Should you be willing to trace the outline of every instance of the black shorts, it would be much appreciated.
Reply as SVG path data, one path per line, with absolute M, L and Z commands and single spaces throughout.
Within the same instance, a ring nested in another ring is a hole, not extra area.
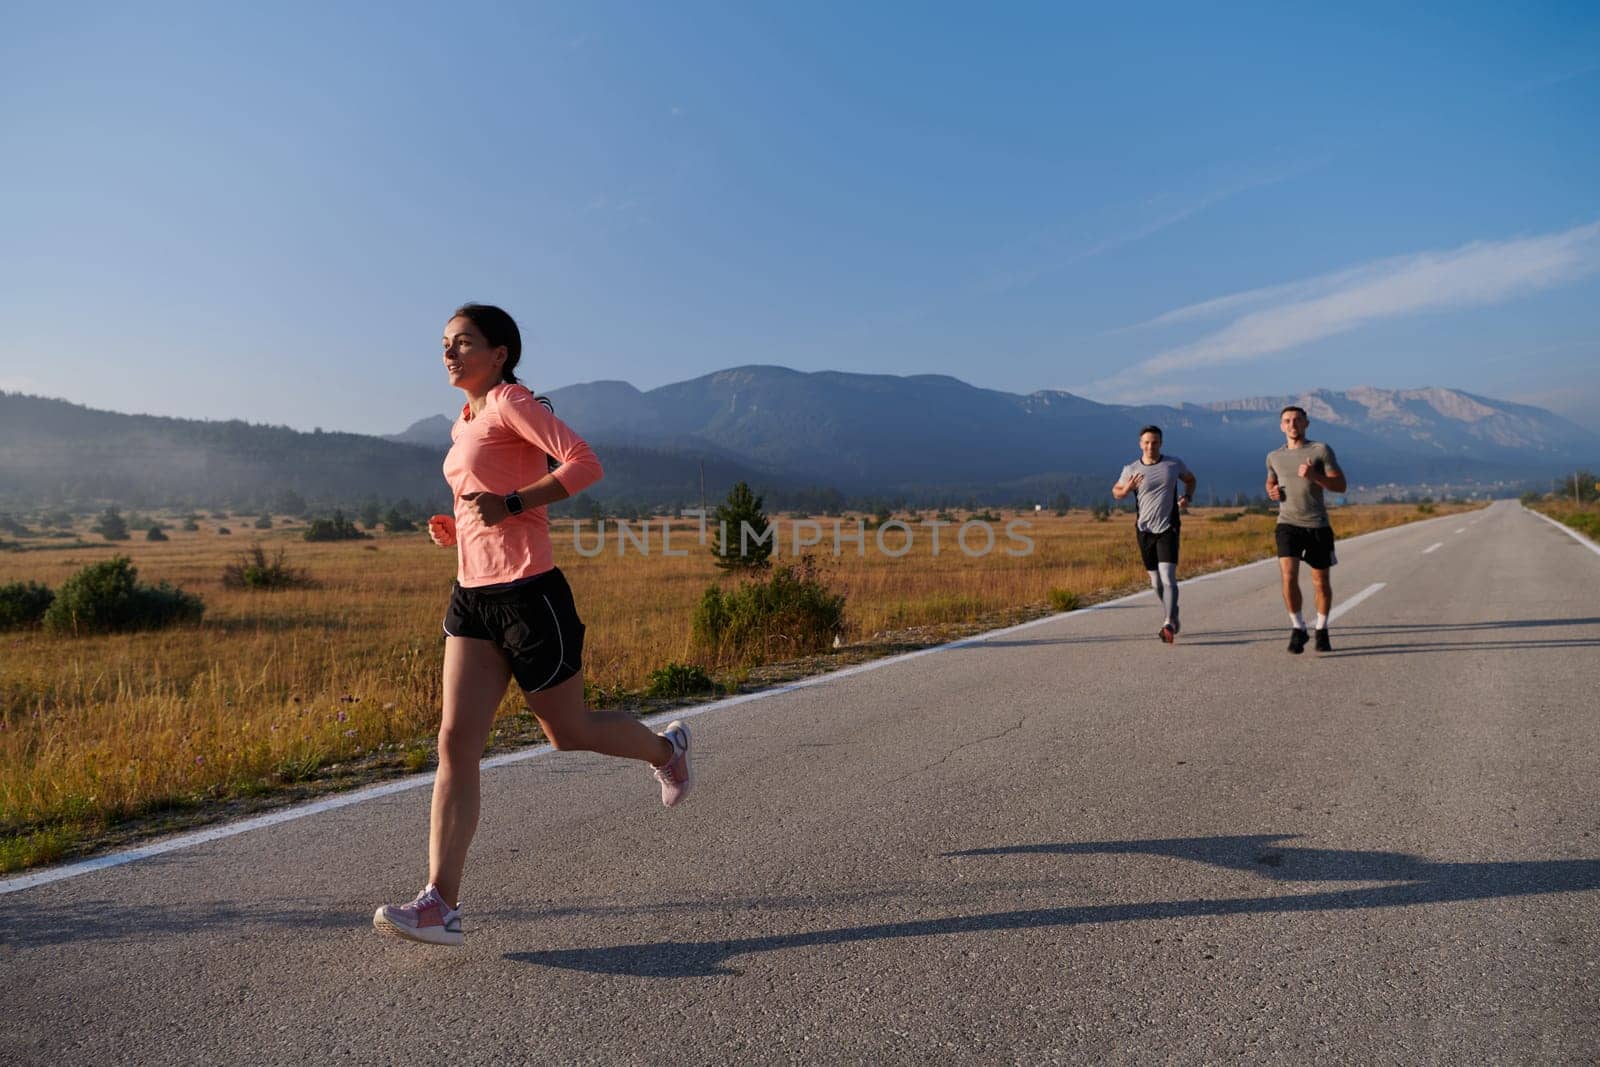
M 1159 563 L 1177 564 L 1179 551 L 1179 525 L 1174 523 L 1164 532 L 1157 534 L 1140 529 L 1136 531 L 1139 547 L 1145 568 L 1148 572 L 1157 570 Z
M 1326 570 L 1337 563 L 1334 533 L 1329 526 L 1310 528 L 1280 523 L 1275 530 L 1278 557 L 1302 560 L 1314 570 Z
M 577 613 L 569 585 L 560 570 L 555 568 L 506 589 L 478 590 L 455 585 L 443 625 L 446 635 L 492 641 L 506 656 L 520 689 L 534 693 L 562 683 L 581 671 L 585 627 Z

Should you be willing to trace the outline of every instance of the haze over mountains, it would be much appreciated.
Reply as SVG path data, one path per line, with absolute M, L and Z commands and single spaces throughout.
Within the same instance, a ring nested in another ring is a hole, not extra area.
M 1056 390 L 1020 395 L 979 388 L 946 376 L 901 377 L 833 372 L 802 373 L 780 367 L 745 366 L 642 392 L 625 382 L 601 381 L 551 391 L 559 414 L 597 444 L 626 445 L 671 453 L 713 455 L 754 468 L 777 484 L 833 485 L 848 494 L 951 495 L 1020 502 L 1061 491 L 1098 497 L 1136 450 L 1137 431 L 1146 422 L 1164 426 L 1169 451 L 1184 457 L 1219 495 L 1261 491 L 1264 453 L 1282 441 L 1277 425 L 1281 406 L 1297 402 L 1311 414 L 1311 436 L 1333 444 L 1353 483 L 1378 496 L 1381 486 L 1506 486 L 1521 482 L 1539 483 L 1600 453 L 1600 437 L 1550 412 L 1447 389 L 1312 391 L 1289 397 L 1260 397 L 1207 405 L 1108 405 Z M 447 448 L 450 418 L 442 416 L 417 422 L 395 439 Z
M 1066 492 L 1079 502 L 1103 498 L 1123 463 L 1134 457 L 1139 426 L 1152 421 L 1165 427 L 1168 451 L 1183 457 L 1201 476 L 1200 500 L 1261 493 L 1264 453 L 1279 443 L 1278 409 L 1299 402 L 1312 416 L 1311 437 L 1331 442 L 1348 472 L 1356 499 L 1405 490 L 1514 492 L 1525 485 L 1548 489 L 1551 479 L 1578 466 L 1600 466 L 1600 437 L 1544 410 L 1446 389 L 1313 391 L 1290 397 L 1261 397 L 1208 405 L 1106 405 L 1060 391 L 1013 394 L 978 388 L 946 376 L 899 377 L 745 366 L 643 392 L 624 382 L 602 381 L 552 391 L 557 411 L 600 450 L 608 476 L 587 495 L 604 502 L 646 505 L 697 502 L 703 469 L 707 497 L 719 498 L 734 481 L 748 480 L 781 509 L 903 497 L 907 502 L 1029 504 Z M 451 419 L 434 415 L 387 439 L 344 433 L 301 433 L 285 427 L 103 413 L 58 400 L 0 393 L 0 501 L 8 507 L 101 501 L 148 505 L 264 507 L 287 491 L 321 506 L 406 498 L 429 508 L 448 501 L 439 469 Z

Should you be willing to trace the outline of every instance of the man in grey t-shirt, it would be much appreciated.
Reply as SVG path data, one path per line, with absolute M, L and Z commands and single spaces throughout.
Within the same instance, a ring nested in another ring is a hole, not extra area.
M 1158 636 L 1165 642 L 1171 644 L 1180 629 L 1176 569 L 1178 560 L 1179 514 L 1192 500 L 1197 478 L 1179 457 L 1162 455 L 1162 430 L 1150 424 L 1140 431 L 1141 458 L 1125 466 L 1111 493 L 1120 500 L 1130 492 L 1137 493 L 1138 512 L 1136 535 L 1144 564 L 1155 592 L 1162 601 L 1166 617 Z M 1180 482 L 1184 488 L 1181 497 L 1178 489 Z
M 1298 568 L 1302 559 L 1311 570 L 1316 599 L 1315 649 L 1319 652 L 1332 651 L 1327 628 L 1332 596 L 1329 568 L 1337 562 L 1333 534 L 1323 497 L 1326 490 L 1342 494 L 1348 483 L 1330 446 L 1304 438 L 1309 421 L 1303 408 L 1288 405 L 1280 413 L 1280 426 L 1286 438 L 1285 446 L 1268 454 L 1266 488 L 1268 497 L 1280 503 L 1276 537 L 1284 600 L 1293 625 L 1287 650 L 1300 655 L 1307 642 L 1307 628 L 1302 612 L 1303 601 L 1298 579 Z

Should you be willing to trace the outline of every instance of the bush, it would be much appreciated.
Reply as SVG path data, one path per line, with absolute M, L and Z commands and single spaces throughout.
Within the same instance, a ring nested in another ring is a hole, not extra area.
M 114 508 L 108 508 L 99 517 L 91 528 L 91 532 L 100 533 L 107 541 L 128 540 L 130 536 L 126 522 L 120 513 Z
M 1245 513 L 1241 511 L 1239 512 L 1226 512 L 1213 515 L 1210 517 L 1211 521 L 1226 523 L 1233 523 L 1238 521 Z
M 1109 520 L 1111 513 L 1111 508 L 1105 501 L 1098 501 L 1091 507 L 1091 513 L 1096 521 L 1104 522 Z
M 715 689 L 714 682 L 699 665 L 686 665 L 673 662 L 651 673 L 645 692 L 646 696 L 654 698 L 675 698 Z
M 1081 598 L 1074 592 L 1060 588 L 1052 588 L 1049 592 L 1049 601 L 1052 609 L 1058 612 L 1068 612 L 1076 610 L 1081 606 Z
M 1580 512 L 1576 512 L 1565 516 L 1563 522 L 1594 540 L 1600 540 L 1600 514 Z
M 0 630 L 39 624 L 55 596 L 47 586 L 33 582 L 16 582 L 0 586 Z
M 261 545 L 257 543 L 223 568 L 222 581 L 226 588 L 269 590 L 311 587 L 315 584 L 304 570 L 286 565 L 284 549 L 279 548 L 272 558 L 268 559 Z
M 253 527 L 258 530 L 272 529 L 273 521 L 270 513 L 263 513 L 254 520 Z
M 162 627 L 175 623 L 200 621 L 204 608 L 201 598 L 163 582 L 154 587 L 136 583 L 137 571 L 128 558 L 119 556 L 84 568 L 63 584 L 43 617 L 44 628 L 52 632 L 76 635 Z
M 726 592 L 717 583 L 707 586 L 692 622 L 695 643 L 719 657 L 749 662 L 762 660 L 770 654 L 796 656 L 828 650 L 844 625 L 845 595 L 832 593 L 820 578 L 815 563 L 808 557 L 797 562 L 777 565 L 766 578 L 747 581 Z
M 217 529 L 217 535 L 227 536 L 232 534 L 231 528 L 224 526 L 220 526 Z
M 1423 514 L 1430 514 L 1434 513 L 1436 509 L 1434 504 L 1430 501 L 1421 502 L 1416 507 L 1417 512 Z
M 366 540 L 370 536 L 361 532 L 349 518 L 341 511 L 335 511 L 331 518 L 315 518 L 302 536 L 307 541 Z
M 197 532 L 200 528 L 197 519 L 192 515 L 185 518 L 182 524 L 181 529 L 186 532 Z
M 383 518 L 382 522 L 387 532 L 394 533 L 414 532 L 417 528 L 416 524 L 396 508 L 390 508 Z
M 164 542 L 170 540 L 160 525 L 151 525 L 147 531 L 146 537 L 148 541 L 155 542 Z

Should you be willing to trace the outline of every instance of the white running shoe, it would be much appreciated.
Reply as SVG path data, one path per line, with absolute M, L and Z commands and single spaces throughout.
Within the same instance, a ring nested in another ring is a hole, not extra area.
M 691 789 L 693 782 L 689 753 L 690 732 L 681 720 L 674 720 L 661 735 L 671 743 L 674 753 L 667 763 L 655 769 L 655 777 L 661 784 L 661 798 L 664 806 L 672 807 L 682 800 Z
M 411 903 L 403 905 L 387 905 L 377 908 L 372 924 L 382 934 L 430 944 L 459 946 L 464 943 L 461 908 L 452 909 L 445 903 L 435 887 L 430 883 Z

